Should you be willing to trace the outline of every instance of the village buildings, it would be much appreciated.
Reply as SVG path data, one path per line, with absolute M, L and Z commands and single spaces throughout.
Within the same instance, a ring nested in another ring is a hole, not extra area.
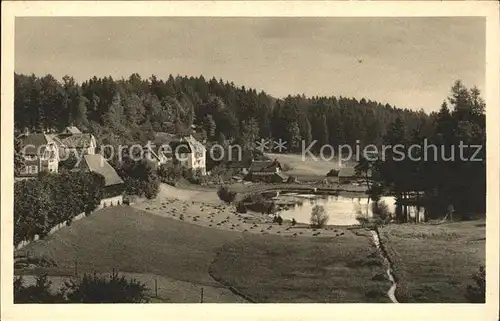
M 179 162 L 182 166 L 188 169 L 195 171 L 199 171 L 202 175 L 206 175 L 206 147 L 199 141 L 194 138 L 192 134 L 188 136 L 184 136 L 174 140 L 170 144 L 175 161 Z
M 75 165 L 73 170 L 94 172 L 103 176 L 105 181 L 103 189 L 103 196 L 99 207 L 105 207 L 123 204 L 124 181 L 117 173 L 111 165 L 106 161 L 102 155 L 98 154 L 88 155 L 84 155 L 81 161 Z
M 32 177 L 36 176 L 41 172 L 57 173 L 59 166 L 59 150 L 57 145 L 50 135 L 39 133 L 29 134 L 25 133 L 19 137 L 22 147 L 21 156 L 24 156 L 24 165 L 19 174 L 20 177 Z
M 280 163 L 276 160 L 268 160 L 258 161 L 254 160 L 250 165 L 247 176 L 244 179 L 255 182 L 270 182 L 278 183 L 286 181 L 288 177 L 282 172 L 282 167 Z
M 96 154 L 97 143 L 95 137 L 90 133 L 82 133 L 77 127 L 72 126 L 66 128 L 62 133 L 54 135 L 53 136 L 54 141 L 59 145 L 59 154 L 61 159 L 65 159 L 69 157 L 70 154 L 77 155 Z

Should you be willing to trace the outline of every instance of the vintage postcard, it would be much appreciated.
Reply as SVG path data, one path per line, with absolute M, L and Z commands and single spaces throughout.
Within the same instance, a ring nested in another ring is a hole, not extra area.
M 56 320 L 145 319 L 367 320 L 498 320 L 499 234 L 499 3 L 494 1 L 400 2 L 233 1 L 210 2 L 6 2 L 2 3 L 2 320 Z

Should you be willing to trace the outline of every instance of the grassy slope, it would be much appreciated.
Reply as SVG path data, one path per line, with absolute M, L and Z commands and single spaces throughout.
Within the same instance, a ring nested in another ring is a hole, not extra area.
M 143 274 L 139 279 L 154 284 L 148 278 L 158 276 L 160 289 L 166 301 L 180 302 L 195 301 L 198 289 L 188 284 L 177 284 L 176 280 L 187 281 L 193 284 L 212 286 L 206 294 L 221 286 L 209 275 L 209 268 L 215 276 L 258 301 L 273 302 L 356 302 L 387 301 L 385 293 L 389 285 L 386 280 L 375 282 L 370 280 L 373 275 L 384 273 L 370 239 L 366 236 L 357 236 L 348 231 L 342 236 L 328 240 L 322 240 L 302 237 L 296 238 L 270 237 L 244 234 L 202 227 L 157 216 L 130 207 L 122 206 L 102 210 L 61 230 L 44 240 L 34 243 L 15 253 L 21 255 L 27 252 L 37 256 L 45 255 L 55 260 L 57 266 L 46 270 L 51 276 L 73 276 L 75 265 L 75 257 L 78 256 L 78 273 L 89 272 L 108 273 L 113 270 L 133 275 Z M 211 297 L 211 302 L 236 302 L 225 292 L 216 291 Z M 372 300 L 364 296 L 367 289 L 375 289 L 379 292 Z M 15 274 L 36 274 L 41 271 L 25 270 Z
M 215 283 L 208 273 L 208 268 L 216 252 L 226 241 L 235 239 L 239 237 L 239 233 L 206 228 L 156 216 L 127 206 L 105 209 L 77 222 L 42 241 L 33 243 L 17 253 L 21 254 L 29 252 L 47 256 L 55 260 L 58 266 L 47 271 L 53 275 L 73 275 L 76 256 L 78 260 L 78 269 L 79 273 L 95 271 L 99 273 L 109 273 L 113 270 L 125 272 L 148 273 L 166 276 L 180 280 L 210 285 Z
M 257 302 L 287 303 L 296 302 L 389 302 L 386 294 L 390 283 L 382 277 L 379 281 L 371 280 L 375 276 L 379 277 L 385 273 L 380 258 L 366 231 L 361 236 L 346 230 L 345 235 L 331 239 L 293 238 L 286 238 L 274 236 L 251 236 L 226 245 L 216 258 L 211 268 L 212 275 L 217 279 L 221 279 L 224 284 L 232 286 Z M 371 298 L 367 297 L 368 290 L 376 293 Z
M 315 160 L 306 153 L 304 161 L 301 154 L 279 154 L 269 153 L 265 155 L 271 159 L 276 159 L 283 164 L 292 168 L 286 172 L 287 174 L 299 177 L 320 178 L 324 178 L 328 172 L 332 169 L 339 169 L 339 163 L 338 159 L 334 159 L 329 161 L 320 159 L 317 155 Z M 349 166 L 354 166 L 352 162 L 349 162 Z M 326 156 L 329 156 L 327 151 L 325 152 Z
M 485 264 L 485 230 L 484 221 L 478 221 L 447 223 L 439 225 L 424 224 L 420 225 L 411 224 L 397 225 L 391 225 L 380 229 L 381 238 L 393 263 L 396 276 L 399 280 L 396 295 L 401 302 L 423 302 L 444 303 L 467 302 L 464 296 L 466 285 L 471 283 L 471 275 L 477 271 L 480 264 Z

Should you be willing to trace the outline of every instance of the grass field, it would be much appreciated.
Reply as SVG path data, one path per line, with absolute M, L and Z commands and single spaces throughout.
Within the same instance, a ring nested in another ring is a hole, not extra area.
M 163 289 L 168 284 L 182 287 L 179 293 L 191 291 L 192 285 L 202 286 L 216 288 L 221 286 L 208 275 L 208 269 L 217 251 L 226 241 L 238 238 L 239 233 L 206 228 L 160 217 L 125 206 L 104 209 L 59 231 L 42 241 L 31 244 L 16 253 L 20 255 L 27 254 L 51 258 L 57 263 L 56 267 L 45 270 L 51 276 L 70 276 L 75 274 L 75 265 L 79 274 L 86 272 L 109 273 L 113 270 L 123 273 L 142 274 L 141 281 L 145 282 L 154 275 L 191 283 L 179 283 L 173 284 L 171 280 L 161 280 Z M 177 296 L 169 300 L 184 303 L 186 298 Z M 18 271 L 24 274 L 35 274 L 42 271 Z M 239 298 L 226 298 L 225 302 L 237 302 Z
M 324 178 L 329 171 L 333 169 L 337 169 L 340 167 L 338 159 L 334 159 L 330 161 L 321 159 L 318 157 L 315 159 L 306 154 L 304 160 L 301 154 L 279 154 L 269 153 L 265 155 L 271 159 L 277 159 L 282 164 L 291 168 L 291 169 L 286 171 L 286 174 L 298 177 L 304 179 L 313 179 Z M 351 161 L 347 166 L 354 166 Z
M 368 231 L 363 229 L 339 228 L 339 235 L 334 238 L 317 238 L 302 236 L 290 237 L 244 233 L 204 227 L 156 215 L 127 206 L 104 209 L 16 252 L 16 256 L 45 257 L 55 261 L 56 267 L 46 268 L 16 269 L 16 275 L 37 275 L 43 271 L 47 272 L 55 283 L 62 283 L 64 277 L 86 272 L 109 273 L 113 270 L 137 279 L 153 289 L 155 278 L 159 287 L 157 302 L 199 302 L 200 288 L 204 288 L 205 302 L 245 302 L 244 298 L 230 291 L 229 287 L 256 302 L 389 302 L 386 293 L 390 285 L 385 276 L 385 269 Z M 465 302 L 465 288 L 471 281 L 471 276 L 485 260 L 485 233 L 484 220 L 447 223 L 441 225 L 421 224 L 388 225 L 380 229 L 381 239 L 390 257 L 398 283 L 396 295 L 401 302 Z
M 440 225 L 418 224 L 390 225 L 380 229 L 381 238 L 393 263 L 393 268 L 398 281 L 396 296 L 401 302 L 423 302 L 458 303 L 466 302 L 465 294 L 466 284 L 472 284 L 471 275 L 477 272 L 480 264 L 485 265 L 485 219 L 474 221 L 445 223 Z
M 217 256 L 211 268 L 212 275 L 223 283 L 234 287 L 257 302 L 288 303 L 362 302 L 390 302 L 386 295 L 390 285 L 384 276 L 384 267 L 367 231 L 359 230 L 356 234 L 346 229 L 343 236 L 334 239 L 288 238 L 273 236 L 258 236 L 246 237 L 235 242 L 226 244 Z
M 63 277 L 86 272 L 109 273 L 113 270 L 142 281 L 152 288 L 155 278 L 158 282 L 160 302 L 198 302 L 201 285 L 205 290 L 205 302 L 245 302 L 226 288 L 231 286 L 260 302 L 357 302 L 384 301 L 388 284 L 387 280 L 371 281 L 373 275 L 384 274 L 379 259 L 369 238 L 364 235 L 357 236 L 346 230 L 345 235 L 323 241 L 306 237 L 268 237 L 207 228 L 158 216 L 126 206 L 104 209 L 59 231 L 43 240 L 35 242 L 16 252 L 16 255 L 44 256 L 52 259 L 58 265 L 52 268 L 15 270 L 17 275 L 36 275 L 43 271 L 47 272 L 55 284 L 62 283 Z M 216 277 L 217 281 L 210 275 L 209 270 Z

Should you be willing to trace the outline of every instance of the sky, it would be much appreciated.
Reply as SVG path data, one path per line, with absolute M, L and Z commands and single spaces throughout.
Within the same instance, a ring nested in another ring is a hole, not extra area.
M 16 17 L 15 32 L 15 72 L 42 76 L 50 73 L 59 79 L 68 74 L 80 82 L 95 76 L 127 77 L 136 72 L 146 79 L 152 75 L 166 79 L 169 74 L 221 78 L 237 85 L 264 91 L 277 98 L 295 94 L 337 96 L 371 99 L 403 108 L 422 109 L 428 112 L 437 110 L 448 95 L 454 80 L 461 79 L 467 87 L 477 86 L 483 93 L 485 85 L 485 19 L 473 17 L 353 18 L 323 18 L 307 17 L 287 18 L 135 17 Z

